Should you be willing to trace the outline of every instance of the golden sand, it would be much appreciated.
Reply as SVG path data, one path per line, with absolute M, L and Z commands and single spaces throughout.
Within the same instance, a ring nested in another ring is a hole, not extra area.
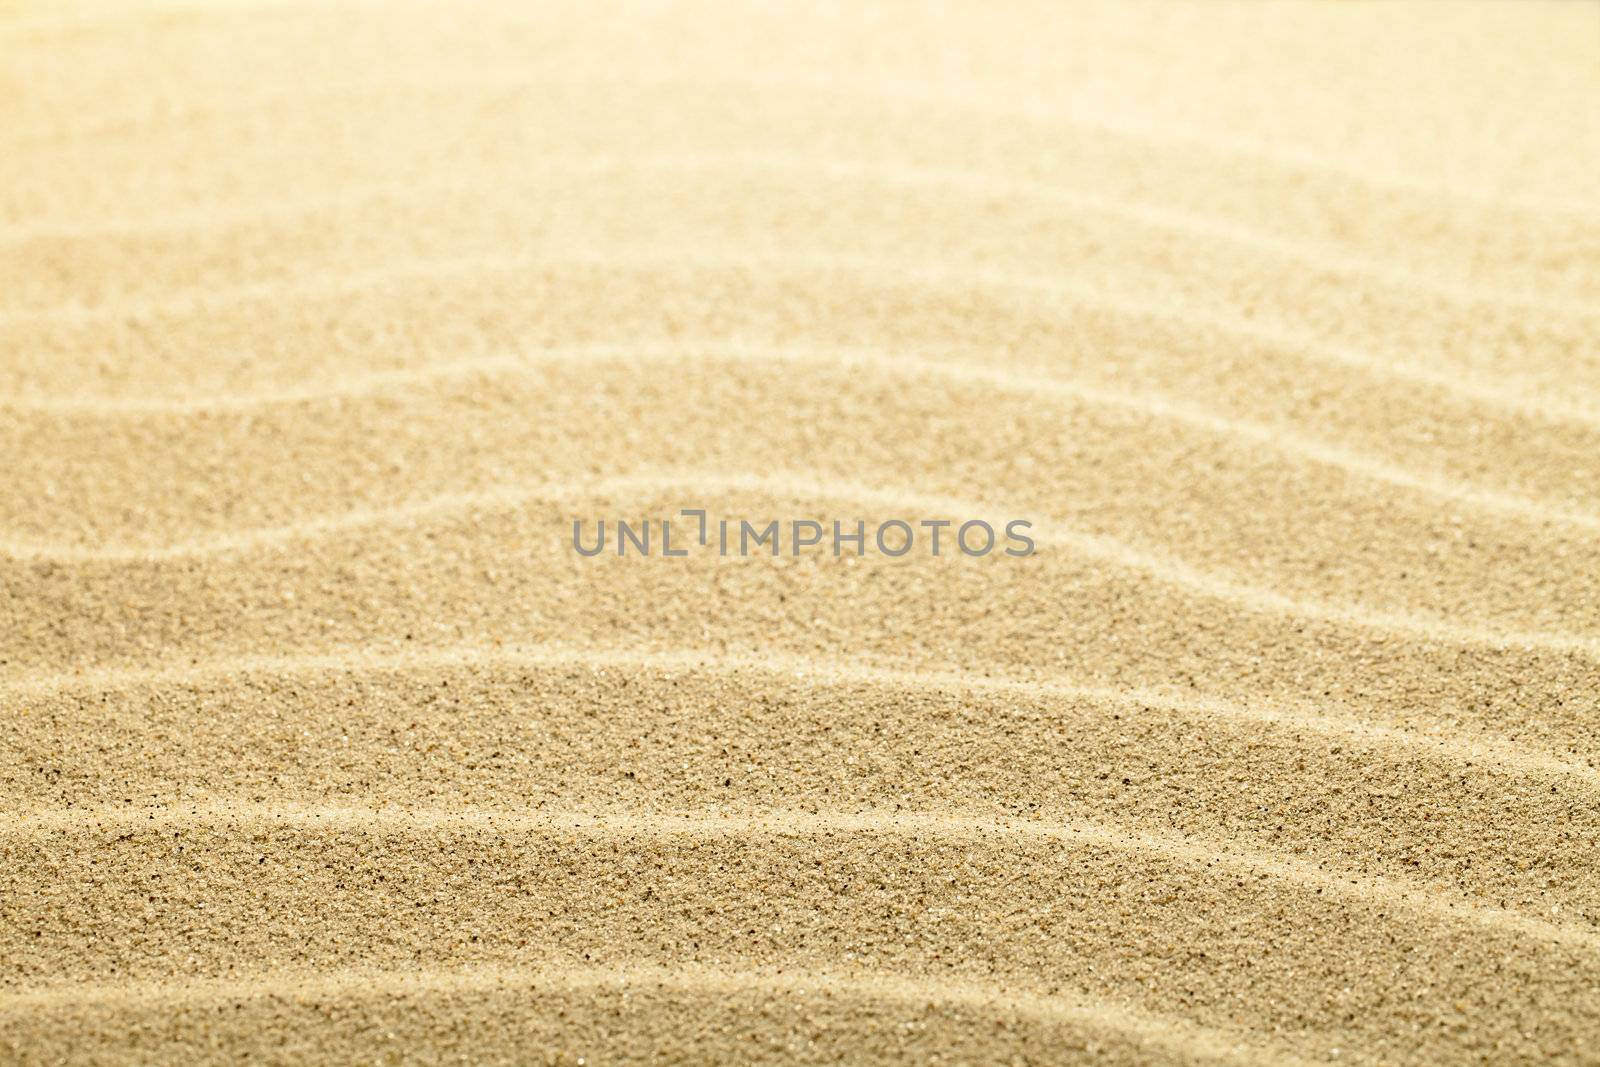
M 28 1062 L 626 1062 L 1593 1062 L 1600 1054 L 1600 89 L 1600 12 L 1588 5 L 34 3 L 0 4 L 0 1059 Z M 1030 519 L 1034 555 L 907 553 L 583 558 L 570 545 L 572 521 L 661 518 L 688 507 L 757 520 Z

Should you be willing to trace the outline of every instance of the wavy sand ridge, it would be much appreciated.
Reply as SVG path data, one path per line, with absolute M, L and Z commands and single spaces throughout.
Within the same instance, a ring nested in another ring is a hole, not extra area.
M 182 1050 L 195 1056 L 202 1041 L 229 1055 L 253 1049 L 265 1035 L 287 1056 L 359 1059 L 371 1046 L 357 1033 L 311 1044 L 302 1035 L 312 1016 L 342 1002 L 384 1026 L 383 1043 L 415 1057 L 442 1058 L 476 1047 L 451 1036 L 453 1028 L 499 1022 L 518 1048 L 572 1041 L 574 1032 L 621 1059 L 700 1055 L 704 1039 L 695 1031 L 709 1023 L 744 1045 L 760 1044 L 764 1029 L 784 1029 L 804 1035 L 780 1049 L 785 1060 L 827 1062 L 848 1058 L 916 1059 L 932 1055 L 1068 1055 L 1158 1063 L 1306 1063 L 1289 1049 L 1088 998 L 1011 991 L 995 983 L 809 970 L 640 965 L 549 967 L 478 964 L 450 969 L 382 971 L 369 968 L 280 970 L 236 980 L 150 982 L 40 990 L 9 999 L 0 1008 L 28 1032 L 71 1026 L 100 1054 Z M 157 1018 L 172 1029 L 164 1039 L 149 1040 L 140 1022 Z M 132 1021 L 133 1037 L 117 1028 Z
M 594 5 L 267 3 L 149 9 L 114 1 L 0 11 L 5 71 L 19 86 L 0 211 L 0 965 L 0 1056 L 29 1062 L 546 1061 L 1301 1063 L 1580 1062 L 1600 1043 L 1600 215 L 1588 188 L 1600 161 L 1593 13 L 1575 6 L 948 5 Z M 580 557 L 571 522 L 668 517 L 695 505 L 737 520 L 1031 519 L 1034 555 Z

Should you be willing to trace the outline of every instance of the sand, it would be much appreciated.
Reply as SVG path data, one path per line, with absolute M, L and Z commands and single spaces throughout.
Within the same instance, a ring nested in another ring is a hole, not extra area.
M 0 17 L 0 1060 L 24 1062 L 1594 1062 L 1600 1051 L 1600 199 L 1600 13 L 1585 4 L 1195 5 L 22 3 Z M 1032 555 L 793 553 L 580 556 L 571 524 L 670 519 L 686 506 L 736 520 L 1031 522 Z

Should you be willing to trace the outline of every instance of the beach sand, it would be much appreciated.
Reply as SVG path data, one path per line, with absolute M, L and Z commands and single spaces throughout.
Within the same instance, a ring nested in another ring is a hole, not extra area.
M 1481 1062 L 1595 1062 L 1600 1055 L 1600 199 L 1600 9 L 1587 5 L 157 3 L 0 4 L 0 1059 L 21 1062 Z M 686 544 L 685 509 L 783 526 L 781 554 L 575 552 L 572 525 L 670 519 Z M 965 555 L 947 540 L 969 520 L 1028 521 L 1033 553 Z M 871 530 L 950 519 L 944 551 L 879 552 Z M 790 548 L 794 521 L 867 529 L 867 551 Z

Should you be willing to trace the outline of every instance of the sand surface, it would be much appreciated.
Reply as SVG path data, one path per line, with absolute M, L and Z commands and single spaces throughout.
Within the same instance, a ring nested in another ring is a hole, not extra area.
M 0 1060 L 28 1062 L 759 1062 L 1600 1062 L 1600 137 L 1600 8 L 1588 4 L 1355 5 L 48 3 L 11 0 L 0 14 Z M 580 557 L 571 521 L 671 516 L 685 506 L 752 520 L 1030 519 L 1034 555 Z

